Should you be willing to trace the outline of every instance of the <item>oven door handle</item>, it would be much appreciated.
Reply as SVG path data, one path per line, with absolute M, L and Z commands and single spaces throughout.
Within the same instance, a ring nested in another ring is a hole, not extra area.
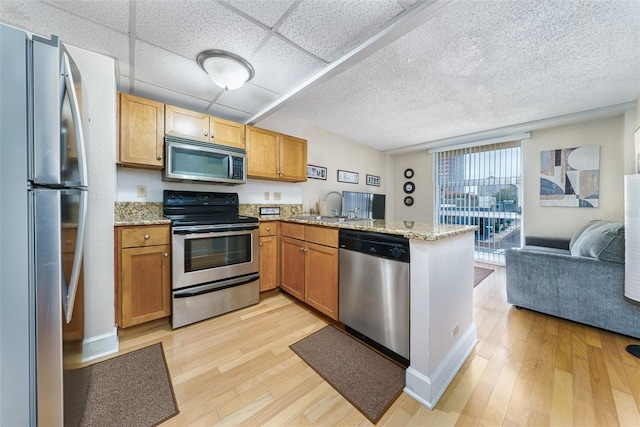
M 181 291 L 173 291 L 173 298 L 184 298 L 193 297 L 213 292 L 219 291 L 225 289 L 242 285 L 253 282 L 259 279 L 259 275 L 253 275 L 250 277 L 245 279 L 238 282 L 234 280 L 226 280 L 221 282 L 199 286 L 195 290 L 189 289 Z
M 255 230 L 259 228 L 257 224 L 253 226 L 246 226 L 223 228 L 200 228 L 178 229 L 174 229 L 172 234 L 180 235 L 197 234 L 218 233 L 231 232 L 244 231 Z

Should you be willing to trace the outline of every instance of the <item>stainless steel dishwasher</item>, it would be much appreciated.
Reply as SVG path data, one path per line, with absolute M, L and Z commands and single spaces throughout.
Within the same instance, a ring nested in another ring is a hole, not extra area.
M 408 239 L 398 236 L 379 233 L 354 231 L 342 229 L 339 234 L 339 320 L 345 324 L 346 331 L 367 343 L 405 366 L 409 366 L 409 266 L 410 256 Z

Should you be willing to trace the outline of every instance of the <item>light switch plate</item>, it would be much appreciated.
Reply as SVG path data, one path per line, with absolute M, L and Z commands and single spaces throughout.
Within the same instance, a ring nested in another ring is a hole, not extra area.
M 147 197 L 147 190 L 146 185 L 138 185 L 137 188 L 137 197 L 143 198 Z

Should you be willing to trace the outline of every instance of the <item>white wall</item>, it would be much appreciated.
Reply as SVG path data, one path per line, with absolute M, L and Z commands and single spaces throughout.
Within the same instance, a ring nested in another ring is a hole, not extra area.
M 116 119 L 116 91 L 114 59 L 81 49 L 67 46 L 82 75 L 83 85 L 83 121 L 87 147 L 89 190 L 88 233 L 85 240 L 84 265 L 84 276 L 85 344 L 95 342 L 108 336 L 113 344 L 115 337 L 114 269 L 114 244 L 113 229 L 114 219 L 115 163 Z M 91 352 L 94 347 L 90 344 L 86 347 Z M 83 354 L 85 358 L 93 355 Z

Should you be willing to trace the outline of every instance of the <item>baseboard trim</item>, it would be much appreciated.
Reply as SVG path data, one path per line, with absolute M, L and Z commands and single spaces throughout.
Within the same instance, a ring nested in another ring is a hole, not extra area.
M 117 332 L 117 328 L 114 327 L 113 331 L 109 333 L 88 338 L 83 340 L 82 347 L 82 363 L 87 362 L 118 352 L 119 348 L 119 341 Z
M 467 358 L 471 353 L 477 341 L 476 328 L 474 324 L 471 325 L 459 340 L 432 372 L 429 376 L 424 373 L 418 371 L 410 366 L 406 372 L 406 384 L 404 391 L 429 409 L 433 409 Z

